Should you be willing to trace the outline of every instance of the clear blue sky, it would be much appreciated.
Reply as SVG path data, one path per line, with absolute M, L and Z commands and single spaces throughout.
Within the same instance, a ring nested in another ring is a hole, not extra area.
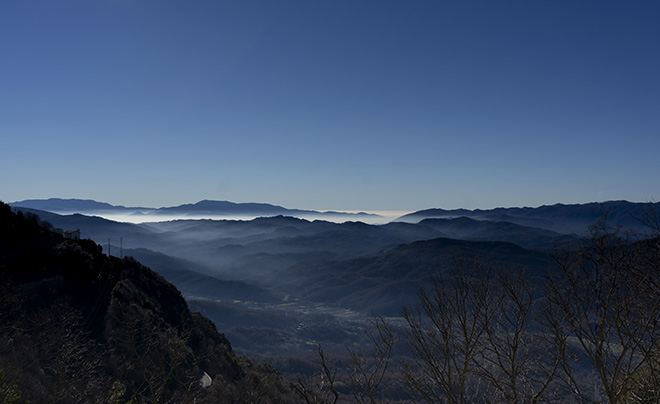
M 475 1 L 235 0 L 3 0 L 0 7 L 0 199 L 7 201 L 46 197 L 85 198 L 132 206 L 169 206 L 206 199 L 275 203 L 295 209 L 415 210 L 433 207 L 487 208 L 628 199 L 634 202 L 660 198 L 660 3 L 653 1 Z

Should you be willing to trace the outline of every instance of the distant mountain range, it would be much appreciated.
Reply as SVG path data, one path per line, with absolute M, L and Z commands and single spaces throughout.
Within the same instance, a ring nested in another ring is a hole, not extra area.
M 625 229 L 643 233 L 648 230 L 644 222 L 648 213 L 659 208 L 660 203 L 636 203 L 625 201 L 609 201 L 581 204 L 564 204 L 546 205 L 534 208 L 524 207 L 499 208 L 482 210 L 455 209 L 449 210 L 437 208 L 422 210 L 399 217 L 394 222 L 416 224 L 423 224 L 452 238 L 479 240 L 501 240 L 503 226 L 524 237 L 525 231 L 545 245 L 544 237 L 555 239 L 561 235 L 585 235 L 597 221 L 606 217 L 609 224 L 613 226 L 621 226 Z M 144 207 L 129 207 L 90 200 L 50 198 L 25 200 L 10 203 L 11 206 L 62 214 L 78 213 L 88 215 L 127 215 L 144 216 L 145 221 L 168 220 L 173 217 L 182 218 L 265 217 L 286 216 L 321 219 L 361 220 L 366 221 L 381 216 L 365 212 L 353 213 L 334 211 L 321 211 L 285 208 L 281 206 L 264 203 L 237 203 L 226 201 L 203 200 L 196 203 L 167 207 L 154 208 Z M 545 230 L 552 233 L 539 234 L 538 230 Z M 513 229 L 513 225 L 526 227 Z M 474 236 L 475 230 L 480 236 Z M 505 237 L 509 241 L 517 242 Z
M 203 200 L 193 204 L 185 204 L 176 206 L 155 208 L 141 207 L 128 207 L 90 200 L 52 198 L 48 199 L 31 199 L 10 203 L 10 206 L 34 209 L 56 213 L 81 213 L 85 214 L 96 213 L 110 213 L 144 215 L 191 216 L 227 216 L 234 215 L 257 216 L 273 216 L 280 215 L 297 216 L 306 215 L 323 217 L 324 216 L 369 217 L 378 217 L 378 215 L 363 212 L 355 213 L 332 211 L 322 211 L 295 209 L 291 209 L 276 205 L 261 203 L 237 203 L 226 201 Z
M 463 217 L 481 221 L 502 222 L 514 223 L 523 226 L 545 229 L 564 234 L 572 234 L 583 235 L 599 220 L 606 218 L 608 223 L 613 226 L 621 226 L 628 230 L 643 232 L 649 231 L 644 222 L 650 212 L 656 211 L 660 207 L 660 203 L 635 203 L 622 200 L 581 204 L 564 204 L 546 205 L 534 208 L 527 207 L 519 208 L 499 208 L 484 210 L 478 209 L 474 210 L 460 209 L 451 210 L 439 209 L 429 209 L 419 211 L 402 216 L 397 221 L 412 223 L 417 223 L 425 219 L 453 219 Z
M 72 199 L 51 198 L 49 199 L 31 199 L 10 203 L 11 206 L 35 209 L 58 213 L 79 213 L 93 211 L 127 211 L 140 210 L 149 211 L 153 208 L 139 207 L 128 208 L 124 206 L 118 206 L 92 200 Z

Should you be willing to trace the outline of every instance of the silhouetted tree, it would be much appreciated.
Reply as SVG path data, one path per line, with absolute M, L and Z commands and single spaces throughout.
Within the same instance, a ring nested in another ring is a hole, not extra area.
M 579 401 L 594 394 L 596 399 L 601 395 L 612 403 L 618 403 L 627 398 L 636 374 L 643 368 L 651 370 L 650 364 L 656 359 L 660 341 L 660 294 L 658 288 L 658 267 L 649 265 L 648 256 L 653 253 L 648 244 L 625 237 L 616 229 L 607 229 L 605 221 L 594 226 L 590 235 L 576 251 L 563 251 L 557 255 L 558 272 L 548 279 L 548 298 L 554 309 L 556 333 L 566 335 L 573 344 L 566 345 L 562 364 L 568 376 L 566 381 Z M 596 383 L 596 387 L 592 394 L 594 383 L 585 384 L 585 378 L 577 373 L 586 364 Z
M 433 279 L 430 290 L 421 289 L 419 294 L 420 302 L 416 308 L 405 308 L 403 313 L 408 327 L 406 341 L 413 358 L 414 366 L 409 367 L 405 373 L 406 382 L 413 395 L 429 403 L 463 403 L 472 402 L 485 394 L 486 385 L 476 377 L 477 368 L 476 361 L 483 356 L 483 339 L 494 313 L 492 288 L 489 281 L 491 268 L 474 260 L 460 259 L 449 277 L 441 276 Z
M 337 403 L 340 395 L 335 386 L 337 374 L 337 367 L 331 369 L 324 352 L 319 344 L 317 352 L 319 356 L 319 363 L 320 367 L 319 371 L 306 378 L 298 377 L 296 381 L 291 384 L 294 389 L 304 400 L 308 404 L 318 404 Z
M 551 396 L 549 389 L 560 367 L 559 357 L 555 353 L 554 345 L 556 341 L 548 334 L 541 317 L 542 309 L 539 304 L 538 287 L 523 268 L 496 268 L 491 282 L 494 298 L 492 302 L 492 313 L 487 324 L 481 344 L 481 357 L 476 358 L 477 376 L 486 381 L 491 388 L 492 392 L 486 401 L 508 403 L 534 403 L 543 401 Z
M 331 367 L 321 346 L 318 347 L 319 363 L 319 371 L 306 378 L 300 377 L 291 384 L 295 390 L 307 403 L 321 404 L 342 402 L 375 403 L 379 402 L 382 397 L 380 390 L 387 374 L 391 356 L 395 340 L 393 331 L 381 317 L 375 316 L 365 334 L 371 343 L 371 350 L 363 351 L 347 348 L 348 358 L 345 363 L 340 364 L 345 371 L 343 379 L 350 384 L 350 394 L 340 394 L 338 386 L 342 382 L 338 376 L 338 367 Z
M 367 337 L 372 344 L 372 348 L 370 352 L 359 351 L 350 349 L 348 350 L 349 354 L 348 373 L 351 385 L 352 395 L 357 402 L 362 404 L 367 403 L 376 403 L 381 398 L 380 389 L 387 373 L 392 352 L 395 340 L 393 331 L 386 323 L 382 317 L 376 316 L 372 319 L 369 327 L 366 332 Z

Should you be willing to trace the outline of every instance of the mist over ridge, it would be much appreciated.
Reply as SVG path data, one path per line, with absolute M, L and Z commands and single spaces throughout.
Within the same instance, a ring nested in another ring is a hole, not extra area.
M 512 222 L 520 225 L 544 228 L 562 233 L 584 234 L 588 226 L 605 213 L 615 220 L 622 220 L 628 226 L 640 228 L 639 218 L 649 206 L 659 206 L 656 202 L 631 202 L 624 200 L 619 200 L 573 204 L 558 203 L 541 205 L 537 207 L 498 207 L 490 209 L 446 209 L 434 207 L 413 212 L 393 210 L 319 210 L 288 208 L 274 204 L 252 202 L 240 203 L 225 201 L 207 200 L 174 206 L 156 207 L 128 207 L 121 205 L 114 205 L 89 199 L 77 199 L 49 198 L 24 200 L 8 203 L 12 206 L 41 210 L 65 215 L 77 213 L 102 217 L 111 220 L 129 223 L 144 223 L 177 220 L 239 220 L 248 221 L 260 217 L 289 216 L 311 221 L 322 220 L 338 223 L 354 221 L 377 225 L 398 222 L 416 223 L 426 219 L 454 219 L 462 217 L 483 221 Z
M 238 203 L 227 201 L 204 200 L 194 203 L 162 207 L 129 207 L 86 199 L 74 199 L 51 198 L 47 199 L 34 199 L 12 202 L 12 206 L 41 210 L 61 214 L 68 214 L 79 213 L 103 217 L 107 219 L 131 223 L 137 223 L 176 220 L 199 220 L 203 219 L 220 220 L 250 220 L 260 217 L 269 217 L 283 215 L 301 218 L 308 220 L 326 220 L 336 222 L 353 221 L 357 220 L 370 223 L 385 223 L 408 212 L 398 211 L 376 212 L 352 211 L 324 211 L 304 209 L 292 209 L 266 203 Z

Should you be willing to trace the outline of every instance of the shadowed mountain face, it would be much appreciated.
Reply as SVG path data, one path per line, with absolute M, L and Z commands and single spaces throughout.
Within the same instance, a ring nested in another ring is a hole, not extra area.
M 371 255 L 353 259 L 316 264 L 301 264 L 278 273 L 276 283 L 290 293 L 294 292 L 312 301 L 321 301 L 368 313 L 374 312 L 392 316 L 399 315 L 402 305 L 410 305 L 416 301 L 419 287 L 428 285 L 432 276 L 440 276 L 457 267 L 461 261 L 477 260 L 488 265 L 523 267 L 539 275 L 553 267 L 553 261 L 544 253 L 526 250 L 514 244 L 502 242 L 474 242 L 441 238 L 406 244 Z
M 160 276 L 131 258 L 121 259 L 104 255 L 100 247 L 89 240 L 70 241 L 42 226 L 34 216 L 12 213 L 7 204 L 0 206 L 0 375 L 0 390 L 30 402 L 104 402 L 111 398 L 124 402 L 133 396 L 138 401 L 182 401 L 194 399 L 198 402 L 245 402 L 245 397 L 257 394 L 265 402 L 285 402 L 296 399 L 280 376 L 265 368 L 257 367 L 233 353 L 229 342 L 206 318 L 191 312 L 178 290 Z M 206 373 L 215 382 L 204 389 L 198 381 Z
M 504 241 L 513 243 L 525 248 L 548 250 L 574 243 L 578 239 L 573 235 L 567 235 L 548 230 L 520 225 L 509 222 L 498 222 L 472 219 L 465 217 L 450 219 L 425 219 L 418 223 L 441 232 L 454 239 L 477 241 Z

